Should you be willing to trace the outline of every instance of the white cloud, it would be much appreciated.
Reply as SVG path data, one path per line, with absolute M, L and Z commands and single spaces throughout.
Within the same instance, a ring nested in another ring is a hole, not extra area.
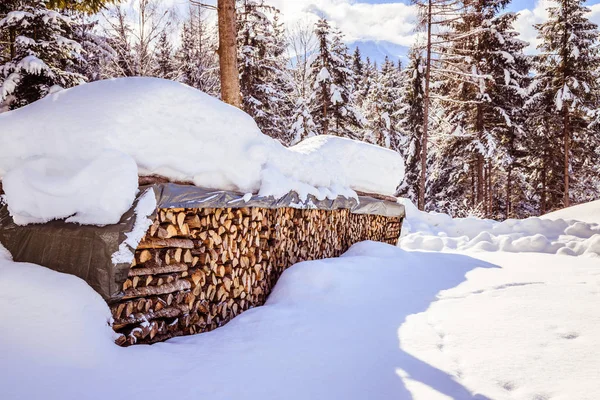
M 416 10 L 414 6 L 401 3 L 371 4 L 348 0 L 270 0 L 269 3 L 280 9 L 283 14 L 285 22 L 293 24 L 298 21 L 315 19 L 320 16 L 324 16 L 342 30 L 348 41 L 365 40 L 382 40 L 409 47 L 414 42 L 414 31 L 416 16 Z
M 551 0 L 538 0 L 532 10 L 524 9 L 518 13 L 518 17 L 515 23 L 515 28 L 521 35 L 521 39 L 530 43 L 530 46 L 526 49 L 526 53 L 533 54 L 537 52 L 536 49 L 540 42 L 537 38 L 537 32 L 534 25 L 542 23 L 548 20 L 549 14 L 548 16 L 547 8 L 555 5 L 556 3 Z M 596 4 L 587 7 L 592 10 L 588 16 L 593 23 L 600 24 L 600 4 Z
M 417 36 L 414 31 L 417 15 L 416 7 L 399 2 L 376 4 L 365 3 L 358 0 L 267 0 L 265 1 L 281 10 L 284 21 L 289 28 L 299 22 L 306 21 L 314 22 L 319 17 L 325 17 L 339 27 L 346 36 L 348 42 L 363 40 L 385 41 L 404 46 L 412 46 Z M 531 44 L 525 51 L 530 54 L 536 53 L 536 48 L 539 43 L 534 25 L 548 20 L 547 8 L 556 3 L 552 0 L 537 0 L 533 8 L 519 11 L 514 27 L 521 35 L 521 39 Z M 589 6 L 591 10 L 589 17 L 593 22 L 600 24 L 600 3 Z M 185 7 L 189 4 L 187 0 L 163 0 L 169 4 L 173 4 L 179 7 Z M 206 3 L 215 4 L 217 0 L 205 0 Z

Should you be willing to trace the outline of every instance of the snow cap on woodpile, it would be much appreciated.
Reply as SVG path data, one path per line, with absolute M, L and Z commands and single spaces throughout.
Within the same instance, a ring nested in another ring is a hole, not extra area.
M 109 219 L 86 206 L 84 211 L 62 207 L 54 216 L 47 202 L 65 202 L 64 197 L 73 194 L 81 204 L 103 192 L 116 196 L 122 191 L 124 201 L 114 203 L 131 205 L 132 194 L 137 188 L 132 176 L 136 165 L 138 175 L 160 175 L 175 181 L 188 181 L 203 187 L 280 197 L 294 190 L 303 198 L 310 194 L 320 199 L 355 196 L 357 191 L 393 195 L 404 174 L 404 161 L 396 152 L 361 142 L 330 136 L 312 138 L 291 148 L 286 148 L 277 141 L 263 134 L 249 115 L 202 92 L 180 83 L 154 78 L 120 78 L 86 84 L 52 94 L 26 107 L 0 115 L 0 178 L 10 178 L 13 169 L 13 183 L 4 186 L 10 206 L 11 191 L 15 198 L 29 197 L 42 199 L 25 206 L 13 206 L 11 210 L 26 216 L 21 222 L 39 222 L 76 215 L 86 215 L 72 220 L 79 223 L 105 224 L 115 220 L 115 210 Z M 96 168 L 88 168 L 83 177 L 69 170 L 90 160 L 105 159 L 107 154 L 119 154 L 127 179 L 120 179 L 119 191 L 110 189 L 118 171 L 111 169 L 111 177 L 88 174 Z M 53 182 L 51 195 L 38 196 L 43 189 L 44 174 Z M 36 184 L 20 185 L 14 182 L 28 180 L 28 171 L 36 174 Z M 65 173 L 70 175 L 68 179 L 58 179 Z M 122 214 L 126 209 L 122 206 L 117 209 Z M 127 156 L 135 162 L 126 163 Z

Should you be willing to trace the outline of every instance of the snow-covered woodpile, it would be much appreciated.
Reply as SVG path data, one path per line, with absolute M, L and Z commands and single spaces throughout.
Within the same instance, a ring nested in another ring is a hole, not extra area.
M 394 244 L 398 241 L 403 217 L 351 213 L 348 209 L 327 210 L 284 208 L 209 208 L 173 209 L 158 209 L 154 222 L 135 251 L 135 258 L 123 287 L 123 298 L 111 307 L 114 319 L 113 329 L 120 334 L 117 343 L 123 345 L 158 342 L 172 337 L 208 331 L 224 324 L 243 311 L 263 304 L 281 273 L 287 268 L 299 261 L 339 256 L 353 244 L 366 239 Z

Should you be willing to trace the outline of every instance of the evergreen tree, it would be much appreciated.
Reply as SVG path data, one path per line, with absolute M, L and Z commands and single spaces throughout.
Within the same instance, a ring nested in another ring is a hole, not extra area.
M 400 83 L 397 77 L 398 73 L 394 64 L 386 56 L 386 58 L 381 70 L 375 76 L 372 88 L 366 101 L 365 110 L 370 129 L 365 140 L 383 147 L 399 149 L 399 138 L 396 129 L 398 122 L 398 114 L 400 107 Z
M 140 0 L 129 4 L 117 5 L 109 9 L 107 15 L 102 24 L 109 44 L 114 51 L 114 56 L 101 64 L 103 77 L 153 76 L 155 71 L 155 55 L 154 50 L 160 37 L 171 25 L 170 10 L 165 8 L 159 0 Z
M 8 44 L 5 48 L 0 67 L 0 101 L 4 106 L 12 109 L 23 106 L 44 97 L 54 86 L 69 87 L 82 83 L 85 79 L 82 75 L 73 71 L 77 60 L 81 58 L 82 46 L 73 39 L 72 21 L 58 11 L 47 9 L 45 0 L 12 0 L 3 2 L 0 6 L 0 14 L 5 16 L 0 20 L 0 31 L 3 37 L 8 37 Z
M 470 211 L 485 216 L 491 216 L 499 211 L 499 177 L 502 172 L 497 163 L 498 150 L 504 143 L 510 144 L 509 136 L 521 129 L 522 123 L 514 109 L 522 105 L 525 92 L 522 86 L 528 67 L 522 52 L 526 44 L 515 38 L 516 34 L 511 28 L 516 16 L 512 14 L 496 15 L 507 4 L 506 0 L 482 0 L 466 4 L 461 18 L 453 24 L 454 30 L 442 34 L 447 43 L 438 67 L 431 73 L 442 78 L 434 95 L 444 109 L 447 126 L 438 139 L 438 150 L 442 152 L 440 160 L 450 168 L 455 168 L 443 158 L 452 157 L 460 159 L 461 171 L 439 171 L 438 178 L 442 180 L 437 187 L 443 187 L 451 182 L 453 194 L 443 193 L 445 197 L 461 201 L 468 197 Z
M 406 173 L 405 178 L 399 190 L 400 195 L 408 198 L 415 203 L 418 201 L 419 181 L 421 165 L 421 149 L 424 112 L 424 90 L 425 86 L 424 75 L 424 62 L 421 55 L 418 50 L 413 48 L 408 55 L 409 63 L 406 69 L 402 72 L 403 76 L 403 84 L 401 90 L 401 102 L 402 106 L 399 111 L 398 129 L 402 134 L 405 139 L 396 145 L 400 148 L 405 160 Z
M 352 58 L 353 72 L 355 76 L 359 79 L 363 76 L 364 70 L 364 62 L 363 62 L 361 53 L 359 47 L 357 46 L 353 54 Z
M 160 34 L 155 51 L 155 59 L 154 76 L 165 79 L 174 79 L 176 75 L 176 69 L 174 64 L 173 47 L 170 42 L 166 31 L 164 31 Z
M 181 32 L 181 44 L 175 55 L 175 62 L 177 69 L 178 80 L 192 87 L 196 88 L 216 97 L 220 96 L 219 68 L 216 53 L 217 42 L 215 32 L 209 28 L 209 24 L 205 15 L 205 11 L 200 7 L 191 8 L 187 19 L 183 24 Z
M 69 12 L 70 19 L 74 22 L 73 29 L 73 39 L 82 45 L 82 56 L 77 61 L 74 67 L 74 71 L 79 73 L 85 77 L 87 81 L 94 81 L 102 79 L 102 65 L 112 58 L 116 56 L 115 51 L 110 47 L 108 38 L 103 35 L 99 32 L 98 21 L 95 17 L 76 11 Z
M 559 120 L 553 126 L 552 140 L 548 146 L 555 146 L 561 142 L 562 166 L 561 171 L 552 166 L 552 171 L 545 171 L 555 177 L 562 176 L 562 205 L 568 207 L 573 196 L 577 201 L 580 193 L 570 193 L 574 187 L 571 178 L 576 182 L 580 173 L 589 171 L 589 166 L 597 163 L 597 139 L 596 132 L 590 128 L 592 110 L 596 109 L 598 91 L 597 72 L 600 65 L 597 43 L 598 34 L 597 25 L 589 21 L 586 15 L 590 10 L 583 6 L 583 0 L 559 0 L 557 6 L 548 8 L 549 20 L 536 26 L 541 43 L 538 47 L 541 52 L 536 59 L 536 76 L 534 82 L 535 100 L 542 103 L 540 107 L 560 116 Z M 559 205 L 558 199 L 552 198 L 549 205 L 550 209 L 555 208 Z M 558 154 L 560 150 L 550 147 L 547 152 L 554 155 Z M 553 186 L 553 193 L 557 193 L 557 187 Z
M 290 103 L 293 104 L 290 121 L 291 125 L 284 143 L 290 145 L 296 144 L 305 138 L 317 135 L 318 134 L 316 125 L 312 118 L 310 101 L 312 93 L 310 70 L 311 59 L 316 47 L 316 41 L 312 26 L 308 25 L 299 25 L 292 33 L 290 39 L 293 54 L 295 54 L 294 65 L 289 70 L 293 78 L 293 87 L 290 96 Z
M 343 42 L 341 33 L 335 29 L 334 33 L 326 20 L 322 19 L 317 22 L 315 33 L 319 44 L 317 52 L 314 56 L 310 66 L 313 92 L 311 96 L 311 113 L 318 130 L 322 134 L 331 134 L 357 138 L 361 136 L 355 131 L 366 123 L 362 114 L 354 104 L 355 78 L 350 67 L 350 60 L 347 47 Z
M 288 61 L 285 56 L 285 50 L 286 46 L 283 29 L 279 21 L 279 12 L 276 8 L 266 5 L 264 0 L 240 0 L 237 14 L 238 20 L 238 63 L 240 71 L 240 81 L 243 109 L 254 118 L 258 125 L 265 134 L 285 142 L 285 138 L 289 127 L 289 110 L 288 97 L 291 90 L 291 80 L 287 73 L 287 65 Z

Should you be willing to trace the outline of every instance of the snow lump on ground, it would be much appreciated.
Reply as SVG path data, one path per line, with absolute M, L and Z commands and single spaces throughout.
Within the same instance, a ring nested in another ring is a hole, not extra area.
M 315 138 L 291 148 L 286 148 L 275 140 L 263 135 L 249 115 L 195 89 L 176 82 L 152 78 L 120 78 L 90 83 L 52 94 L 26 107 L 0 115 L 0 130 L 3 144 L 0 148 L 0 178 L 14 182 L 5 186 L 11 212 L 21 224 L 71 216 L 72 222 L 101 224 L 111 223 L 122 210 L 121 203 L 132 199 L 134 162 L 140 175 L 162 175 L 174 181 L 190 181 L 201 187 L 280 196 L 294 189 L 304 198 L 310 193 L 320 199 L 356 195 L 355 190 L 390 195 L 394 193 L 404 174 L 403 160 L 396 152 L 361 142 L 330 136 Z M 120 205 L 109 207 L 114 214 L 103 214 L 90 194 L 93 190 L 86 180 L 96 184 L 96 192 L 119 197 L 113 201 Z M 108 168 L 106 173 L 99 171 L 106 161 L 105 154 L 115 157 L 116 152 L 123 154 L 118 164 L 124 176 L 118 177 L 117 166 Z M 71 195 L 78 198 L 79 206 L 74 209 L 67 204 L 62 207 L 44 205 L 62 203 Z M 19 188 L 13 183 L 32 179 L 36 183 Z M 130 186 L 111 190 L 112 179 Z M 33 200 L 16 205 L 16 201 L 27 197 Z M 44 187 L 45 182 L 52 182 L 51 188 Z
M 420 212 L 409 200 L 403 200 L 408 218 L 403 225 L 400 246 L 406 249 L 434 251 L 498 251 L 518 253 L 523 252 L 531 252 L 557 254 L 573 256 L 582 255 L 593 257 L 600 257 L 600 224 L 593 222 L 585 222 L 570 218 L 566 220 L 559 218 L 562 214 L 557 214 L 556 219 L 546 216 L 539 218 L 534 217 L 521 220 L 509 219 L 501 222 L 470 217 L 453 219 L 448 214 Z M 579 206 L 587 210 L 593 203 L 588 206 Z

